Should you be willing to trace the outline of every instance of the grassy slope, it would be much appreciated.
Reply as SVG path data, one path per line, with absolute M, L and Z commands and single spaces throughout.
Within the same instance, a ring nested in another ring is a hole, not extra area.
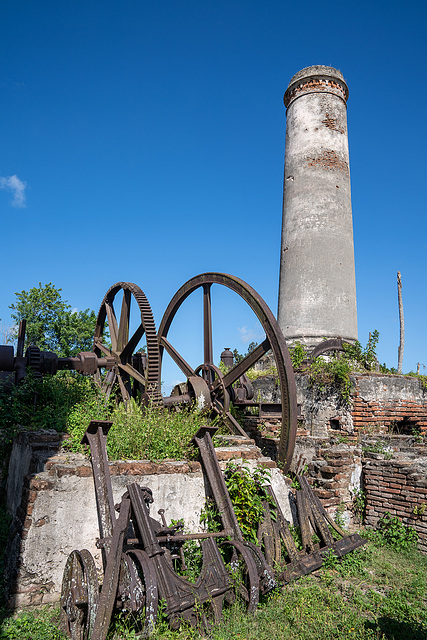
M 294 583 L 276 591 L 264 600 L 254 616 L 245 616 L 238 604 L 227 610 L 222 624 L 212 631 L 212 640 L 270 640 L 274 638 L 285 638 L 289 640 L 325 640 L 362 639 L 425 640 L 427 636 L 427 558 L 415 551 L 401 552 L 370 542 L 365 548 L 359 549 L 339 561 L 332 558 L 321 570 Z M 0 637 L 24 640 L 56 640 L 61 638 L 56 625 L 58 609 L 46 609 L 36 613 L 23 613 L 16 619 L 4 619 L 0 631 Z M 164 620 L 159 620 L 152 640 L 168 639 L 182 640 L 201 638 L 197 630 L 184 628 L 178 632 L 170 632 Z M 109 640 L 134 638 L 134 630 L 127 624 L 117 619 L 110 630 Z

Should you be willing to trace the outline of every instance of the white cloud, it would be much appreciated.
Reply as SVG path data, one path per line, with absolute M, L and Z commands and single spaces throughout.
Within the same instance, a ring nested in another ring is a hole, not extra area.
M 243 327 L 239 327 L 237 328 L 239 332 L 241 341 L 244 343 L 255 342 L 262 338 L 262 334 L 260 333 L 255 329 L 249 329 L 245 326 Z
M 26 197 L 25 195 L 26 183 L 20 180 L 16 175 L 5 177 L 0 177 L 0 189 L 5 189 L 11 191 L 12 195 L 11 203 L 12 207 L 21 208 L 26 206 Z

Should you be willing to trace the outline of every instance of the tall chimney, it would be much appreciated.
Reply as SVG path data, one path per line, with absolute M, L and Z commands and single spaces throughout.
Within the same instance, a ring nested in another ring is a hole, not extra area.
M 284 188 L 278 320 L 285 337 L 290 343 L 298 341 L 308 346 L 315 346 L 324 338 L 340 337 L 350 341 L 357 340 L 357 319 L 354 256 L 346 108 L 348 88 L 341 73 L 332 67 L 318 65 L 305 68 L 292 78 L 284 96 L 287 118 L 284 181 Z

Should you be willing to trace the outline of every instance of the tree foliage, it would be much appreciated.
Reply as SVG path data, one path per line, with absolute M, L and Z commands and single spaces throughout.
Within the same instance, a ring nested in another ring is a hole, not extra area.
M 233 349 L 234 364 L 238 364 L 240 362 L 248 355 L 258 346 L 258 342 L 250 342 L 248 346 L 248 351 L 244 354 L 239 353 L 237 349 Z
M 61 357 L 71 357 L 82 351 L 88 351 L 92 349 L 96 318 L 94 311 L 87 309 L 83 311 L 73 311 L 67 300 L 62 299 L 61 293 L 62 289 L 58 289 L 51 283 L 43 285 L 39 283 L 38 287 L 34 287 L 27 291 L 16 292 L 16 301 L 8 307 L 12 310 L 11 316 L 17 327 L 22 319 L 27 320 L 25 348 L 31 344 L 37 345 L 41 350 L 53 351 Z

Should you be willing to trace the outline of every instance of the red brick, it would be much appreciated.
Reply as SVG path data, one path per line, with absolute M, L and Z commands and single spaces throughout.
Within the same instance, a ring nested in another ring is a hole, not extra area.
M 32 491 L 28 491 L 27 500 L 28 503 L 34 503 L 37 497 L 37 491 L 33 490 Z
M 79 477 L 89 477 L 93 475 L 92 472 L 92 468 L 88 466 L 81 466 L 76 469 L 76 475 Z
M 41 479 L 36 476 L 32 478 L 31 479 L 29 485 L 30 489 L 32 489 L 36 491 L 47 490 L 52 489 L 54 485 L 53 482 L 45 479 Z

